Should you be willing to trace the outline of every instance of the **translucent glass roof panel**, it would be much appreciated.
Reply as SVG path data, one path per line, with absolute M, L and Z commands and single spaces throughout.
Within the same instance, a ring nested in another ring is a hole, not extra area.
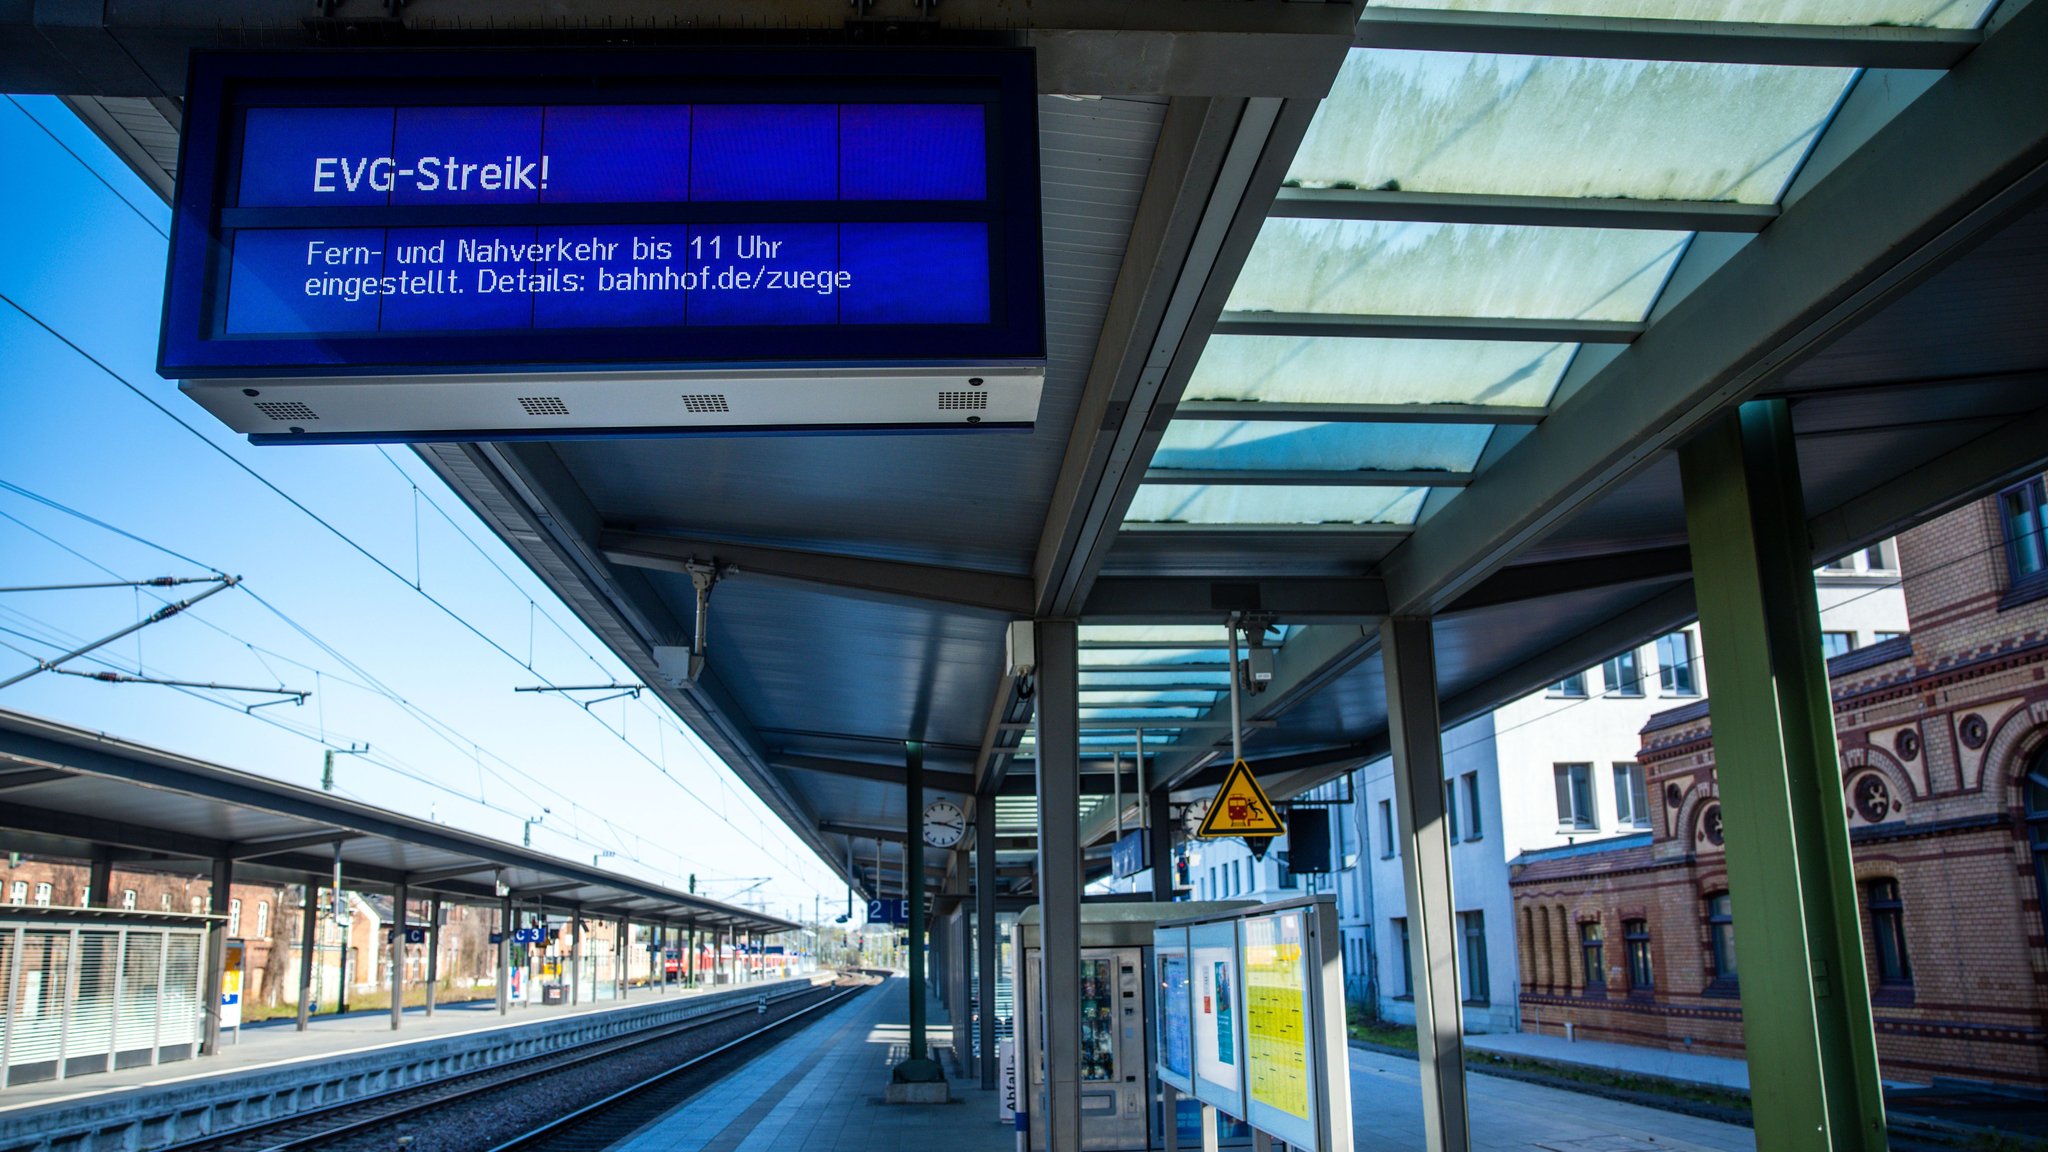
M 1775 203 L 1852 79 L 1854 70 L 1731 64 L 1353 49 L 1297 153 L 1287 180 L 1302 187 L 1343 187 L 1421 192 Z
M 1085 668 L 1080 672 L 1080 686 L 1084 692 L 1092 688 L 1109 688 L 1142 685 L 1170 684 L 1179 685 L 1212 685 L 1220 691 L 1228 688 L 1228 672 L 1223 670 L 1177 670 L 1169 672 L 1092 670 Z
M 1535 407 L 1547 406 L 1578 345 L 1481 341 L 1219 335 L 1210 338 L 1185 390 L 1184 399 L 1328 404 L 1483 403 Z
M 1092 707 L 1083 706 L 1079 711 L 1081 719 L 1154 721 L 1198 718 L 1202 713 L 1202 709 L 1193 707 L 1165 708 L 1138 708 Z
M 1220 696 L 1217 691 L 1177 690 L 1134 691 L 1126 690 L 1083 688 L 1080 694 L 1082 706 L 1126 704 L 1184 705 L 1205 706 L 1213 703 Z
M 1997 0 L 1373 0 L 1374 7 L 1554 15 L 1853 26 L 1893 25 L 1944 28 L 1975 28 L 1995 5 Z
M 1144 484 L 1138 489 L 1125 522 L 1170 522 L 1223 525 L 1295 525 L 1325 523 L 1385 524 L 1413 524 L 1429 489 L 1251 485 Z
M 1692 234 L 1665 231 L 1272 218 L 1265 221 L 1227 305 L 1230 310 L 1298 313 L 1641 321 Z
M 1199 646 L 1226 644 L 1225 630 L 1222 625 L 1084 625 L 1079 628 L 1080 642 L 1192 644 Z
M 1308 423 L 1277 421 L 1175 420 L 1169 425 L 1152 460 L 1152 468 L 1250 470 L 1299 469 L 1337 471 L 1370 470 L 1424 470 L 1469 471 L 1476 463 L 1493 429 L 1488 425 L 1383 424 L 1371 423 Z
M 1222 648 L 1210 649 L 1178 648 L 1144 649 L 1113 648 L 1109 649 L 1085 649 L 1080 654 L 1081 666 L 1089 668 L 1105 668 L 1211 662 L 1228 663 L 1227 653 Z

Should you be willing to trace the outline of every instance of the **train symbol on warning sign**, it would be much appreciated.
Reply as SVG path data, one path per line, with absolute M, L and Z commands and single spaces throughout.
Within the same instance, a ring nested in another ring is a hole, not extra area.
M 1243 760 L 1238 760 L 1233 765 L 1196 833 L 1197 838 L 1251 837 L 1268 838 L 1284 835 L 1285 829 L 1272 803 L 1260 787 Z

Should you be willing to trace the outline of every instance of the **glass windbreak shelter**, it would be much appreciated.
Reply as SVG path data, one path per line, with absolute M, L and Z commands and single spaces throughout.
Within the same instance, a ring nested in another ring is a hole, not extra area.
M 5 1013 L 0 1015 L 0 1087 L 186 1059 L 196 1054 L 202 1026 L 204 929 L 194 925 L 36 917 L 0 919 L 0 990 L 4 990 Z

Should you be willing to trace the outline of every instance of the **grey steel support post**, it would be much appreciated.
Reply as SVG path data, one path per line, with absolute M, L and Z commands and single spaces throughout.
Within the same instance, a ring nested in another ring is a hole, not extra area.
M 89 864 L 87 902 L 92 906 L 104 908 L 116 907 L 112 887 L 112 872 L 113 860 L 112 853 L 104 848 L 95 848 Z
M 582 906 L 578 904 L 572 907 L 571 916 L 571 943 L 570 988 L 569 1005 L 574 1006 L 580 1003 L 580 977 L 583 948 L 582 929 Z
M 407 885 L 401 881 L 396 885 L 394 893 L 394 918 L 389 938 L 390 988 L 390 1028 L 397 1031 L 402 1023 L 404 979 L 405 936 L 409 921 L 408 905 L 409 899 Z
M 430 896 L 427 931 L 427 945 L 428 949 L 425 994 L 425 1015 L 430 1018 L 435 1014 L 437 994 L 439 943 L 442 909 L 442 902 L 439 893 Z
M 207 924 L 204 988 L 203 1025 L 201 1055 L 214 1055 L 220 1051 L 221 1003 L 223 993 L 227 932 L 226 917 L 233 878 L 233 861 L 223 857 L 212 862 L 209 911 L 212 915 Z
M 666 954 L 668 946 L 669 927 L 665 920 L 653 929 L 653 942 L 651 950 L 654 962 L 658 967 L 659 981 L 657 986 L 659 994 L 665 995 L 669 982 L 669 972 L 666 960 Z M 650 982 L 654 981 L 655 973 L 651 971 Z
M 891 1074 L 897 1082 L 920 1083 L 943 1081 L 944 1071 L 929 1058 L 927 1043 L 927 975 L 926 971 L 925 846 L 922 832 L 924 796 L 923 743 L 909 740 L 905 745 L 906 822 L 905 861 L 906 895 L 909 907 L 908 946 L 909 1045 L 907 1058 Z
M 1713 663 L 1710 710 L 1731 897 L 1743 920 L 1736 944 L 1755 1130 L 1759 1147 L 1788 1152 L 1882 1152 L 1887 1136 L 1856 879 L 1812 567 L 1811 545 L 1789 407 L 1784 400 L 1747 402 L 1680 449 L 1680 459 L 1702 636 Z
M 698 937 L 696 921 L 692 920 L 688 923 L 687 934 L 687 948 L 683 968 L 686 989 L 693 990 L 697 987 Z
M 1170 789 L 1156 788 L 1147 792 L 1147 802 L 1149 825 L 1146 832 L 1152 883 L 1151 890 L 1155 900 L 1171 902 L 1176 891 L 1174 881 L 1174 824 L 1171 818 Z
M 948 1007 L 952 1025 L 954 1053 L 957 1067 L 965 1071 L 972 1052 L 972 1036 L 973 1012 L 970 990 L 970 970 L 969 905 L 963 899 L 956 903 L 952 919 L 948 951 L 950 996 Z M 965 897 L 965 862 L 961 861 L 959 894 Z
M 615 998 L 623 1002 L 626 998 L 630 983 L 630 966 L 633 950 L 631 946 L 631 926 L 630 917 L 621 915 L 618 922 L 618 946 L 615 950 L 617 956 L 614 976 Z
M 977 1069 L 981 1086 L 985 1091 L 997 1088 L 996 969 L 997 946 L 995 801 L 993 796 L 982 796 L 976 800 L 974 863 L 975 934 L 979 1046 L 980 1054 Z
M 1465 1152 L 1470 1146 L 1456 952 L 1455 914 L 1445 813 L 1438 701 L 1431 620 L 1417 617 L 1391 617 L 1381 624 L 1380 637 L 1394 766 L 1397 847 L 1400 854 L 1407 905 L 1426 1148 L 1431 1152 Z
M 509 1014 L 510 996 L 510 953 L 513 930 L 513 913 L 512 898 L 509 893 L 500 898 L 500 911 L 498 941 L 495 949 L 496 971 L 496 1004 L 499 1015 L 503 1016 Z
M 302 915 L 296 1030 L 302 1032 L 308 1030 L 312 1011 L 312 977 L 317 958 L 317 935 L 320 911 L 318 878 L 308 877 L 302 903 Z
M 1044 1055 L 1048 1114 L 1045 1118 L 1048 1152 L 1080 1152 L 1080 905 L 1082 868 L 1077 819 L 1079 809 L 1078 622 L 1048 619 L 1037 622 L 1037 691 L 1038 889 L 1042 919 L 1040 960 L 1045 1029 Z

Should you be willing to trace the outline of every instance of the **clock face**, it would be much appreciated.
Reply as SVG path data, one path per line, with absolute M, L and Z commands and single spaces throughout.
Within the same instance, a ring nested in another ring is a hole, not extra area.
M 958 844 L 964 838 L 965 819 L 963 810 L 953 802 L 941 800 L 930 804 L 925 810 L 923 820 L 923 838 L 926 844 L 934 847 L 948 848 Z

